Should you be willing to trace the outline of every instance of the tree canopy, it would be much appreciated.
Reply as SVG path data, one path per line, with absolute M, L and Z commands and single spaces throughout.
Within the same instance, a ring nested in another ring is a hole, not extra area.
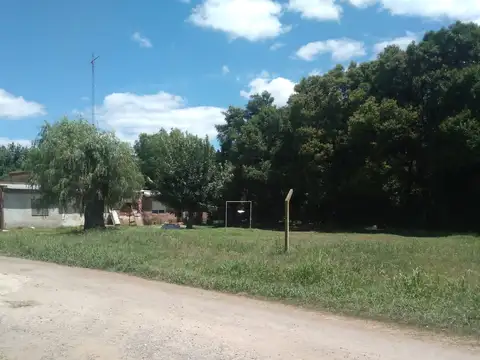
M 29 152 L 29 148 L 15 143 L 11 143 L 9 144 L 0 146 L 0 177 L 2 177 L 13 171 L 21 170 L 25 170 L 25 163 Z
M 72 206 L 85 216 L 85 229 L 104 226 L 104 208 L 116 205 L 124 199 L 132 199 L 134 193 L 143 187 L 143 177 L 138 166 L 137 160 L 130 145 L 119 140 L 112 133 L 101 131 L 84 120 L 78 120 L 72 121 L 65 118 L 58 122 L 53 124 L 46 123 L 42 128 L 30 152 L 27 167 L 32 173 L 32 182 L 39 187 L 42 198 L 42 202 L 49 206 L 58 206 L 62 209 L 66 209 Z
M 191 134 L 181 132 L 178 128 L 169 132 L 162 130 L 155 134 L 141 134 L 134 147 L 137 154 L 141 161 L 142 172 L 151 180 L 150 186 L 159 192 L 159 200 L 178 211 L 188 211 L 190 220 L 194 212 L 206 210 L 217 203 L 223 194 L 222 190 L 231 177 L 230 169 L 226 163 L 217 162 L 215 150 L 207 138 L 203 139 Z
M 303 221 L 334 223 L 338 225 L 375 224 L 471 228 L 476 225 L 480 202 L 480 26 L 458 22 L 447 28 L 426 33 L 422 41 L 410 44 L 406 50 L 390 45 L 375 60 L 359 64 L 353 63 L 347 68 L 337 66 L 323 75 L 304 78 L 296 86 L 287 106 L 280 108 L 274 106 L 271 96 L 266 93 L 254 96 L 244 108 L 231 107 L 226 111 L 225 124 L 217 127 L 221 159 L 229 159 L 234 166 L 234 178 L 224 197 L 234 199 L 245 197 L 255 202 L 257 222 L 277 221 L 282 218 L 281 200 L 290 187 L 295 189 L 292 205 L 292 216 Z

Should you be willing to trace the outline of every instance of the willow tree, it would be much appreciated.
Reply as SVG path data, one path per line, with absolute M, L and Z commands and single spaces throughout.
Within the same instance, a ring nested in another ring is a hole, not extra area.
M 141 134 L 139 139 L 134 146 L 141 163 L 142 172 L 151 180 L 151 186 L 160 192 L 159 200 L 178 211 L 185 211 L 189 213 L 187 227 L 192 228 L 193 213 L 207 210 L 217 204 L 223 193 L 224 186 L 230 180 L 232 173 L 228 164 L 217 162 L 217 156 L 215 150 L 207 138 L 203 139 L 188 133 L 184 133 L 177 129 L 168 132 L 163 129 L 157 133 L 149 135 Z
M 125 199 L 131 199 L 135 192 L 139 190 L 143 184 L 143 177 L 140 172 L 134 152 L 130 145 L 121 141 L 112 133 L 99 130 L 83 119 L 72 121 L 65 118 L 51 125 L 46 123 L 42 128 L 29 155 L 28 168 L 32 174 L 31 182 L 39 187 L 42 203 L 50 207 L 69 208 L 73 207 L 80 213 L 84 215 L 84 229 L 99 228 L 104 227 L 104 209 L 113 206 Z

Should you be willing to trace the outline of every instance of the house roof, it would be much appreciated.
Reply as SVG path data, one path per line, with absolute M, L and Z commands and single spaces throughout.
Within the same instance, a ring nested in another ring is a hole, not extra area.
M 38 190 L 38 186 L 33 186 L 28 183 L 24 182 L 20 183 L 18 182 L 14 183 L 8 182 L 4 182 L 0 181 L 0 188 L 5 188 L 15 190 Z M 146 197 L 151 197 L 159 194 L 159 192 L 150 190 L 140 190 L 141 193 Z
M 3 188 L 15 190 L 38 190 L 38 186 L 33 186 L 27 183 L 4 183 L 0 182 L 0 188 Z

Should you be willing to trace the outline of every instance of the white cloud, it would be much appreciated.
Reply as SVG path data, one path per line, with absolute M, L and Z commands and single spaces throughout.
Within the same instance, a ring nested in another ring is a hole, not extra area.
M 417 16 L 431 18 L 445 18 L 453 20 L 474 21 L 480 19 L 480 1 L 476 0 L 421 0 L 423 1 L 415 0 L 347 0 L 353 5 L 359 7 L 364 7 L 379 3 L 380 6 L 394 15 L 402 15 Z
M 286 8 L 291 11 L 300 13 L 302 17 L 307 19 L 322 20 L 339 20 L 342 13 L 342 9 L 339 5 L 335 4 L 335 0 L 290 0 Z
M 375 4 L 376 2 L 377 4 L 377 0 L 348 0 L 352 5 L 360 8 L 364 8 Z M 403 0 L 399 0 L 401 1 Z
M 240 94 L 242 97 L 247 98 L 255 94 L 260 94 L 265 91 L 269 92 L 273 96 L 275 100 L 275 105 L 282 106 L 286 104 L 290 96 L 294 93 L 294 89 L 295 83 L 288 79 L 281 77 L 277 77 L 272 79 L 270 75 L 264 70 L 258 77 L 252 80 L 249 84 L 249 91 L 241 91 Z
M 272 0 L 205 0 L 193 9 L 189 19 L 192 23 L 200 27 L 209 28 L 227 33 L 233 39 L 240 38 L 244 38 L 250 41 L 256 41 L 269 38 L 273 38 L 281 34 L 290 30 L 290 27 L 283 25 L 279 19 L 282 13 L 282 6 L 278 3 Z
M 313 69 L 313 70 L 309 72 L 308 76 L 318 76 L 323 75 L 323 72 L 319 69 Z
M 227 74 L 231 71 L 230 70 L 228 66 L 227 65 L 223 65 L 222 68 L 222 74 L 226 75 Z
M 378 55 L 380 53 L 388 46 L 393 45 L 397 45 L 400 49 L 405 50 L 408 46 L 408 45 L 414 41 L 417 41 L 419 37 L 417 34 L 411 32 L 407 32 L 405 36 L 395 38 L 376 43 L 373 47 L 374 55 Z
M 284 45 L 285 47 L 285 44 L 280 42 L 276 42 L 272 44 L 269 48 L 270 50 L 275 51 L 283 47 Z
M 85 111 L 84 111 L 77 109 L 73 109 L 71 112 L 72 116 L 76 118 L 81 118 L 85 119 L 86 118 L 86 114 Z
M 308 43 L 297 50 L 296 55 L 299 58 L 308 61 L 312 61 L 319 55 L 327 53 L 331 53 L 332 60 L 337 61 L 345 61 L 357 57 L 366 55 L 365 47 L 363 42 L 353 40 L 346 38 L 340 39 L 333 39 Z
M 135 32 L 132 36 L 132 40 L 138 43 L 140 47 L 146 48 L 150 48 L 154 46 L 152 45 L 151 40 L 146 37 L 142 36 L 139 32 Z
M 0 146 L 5 145 L 5 146 L 10 144 L 13 143 L 18 144 L 24 146 L 31 146 L 32 141 L 31 140 L 23 139 L 11 139 L 4 137 L 0 137 Z
M 142 95 L 131 93 L 113 93 L 105 97 L 103 103 L 97 111 L 97 117 L 102 127 L 114 130 L 121 139 L 128 141 L 135 141 L 140 133 L 154 133 L 163 128 L 167 129 L 176 128 L 201 136 L 209 135 L 212 139 L 216 134 L 214 125 L 224 123 L 224 117 L 222 113 L 225 109 L 217 107 L 203 106 L 188 107 L 183 97 L 163 92 L 153 94 Z
M 31 101 L 26 101 L 23 97 L 19 96 L 15 96 L 9 93 L 4 89 L 0 89 L 0 118 L 12 119 L 16 119 L 33 116 L 45 115 L 46 113 L 44 105 Z

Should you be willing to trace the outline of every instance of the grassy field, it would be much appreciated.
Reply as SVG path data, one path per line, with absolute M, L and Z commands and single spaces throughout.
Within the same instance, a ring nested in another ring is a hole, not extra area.
M 144 277 L 216 290 L 278 300 L 327 311 L 412 325 L 459 334 L 480 335 L 480 237 L 462 236 L 408 238 L 394 235 L 291 233 L 291 253 L 281 253 L 282 233 L 269 231 L 229 229 L 169 230 L 147 227 L 118 229 L 84 234 L 67 230 L 57 231 L 23 230 L 0 233 L 0 254 L 53 262 L 70 265 L 129 273 Z

